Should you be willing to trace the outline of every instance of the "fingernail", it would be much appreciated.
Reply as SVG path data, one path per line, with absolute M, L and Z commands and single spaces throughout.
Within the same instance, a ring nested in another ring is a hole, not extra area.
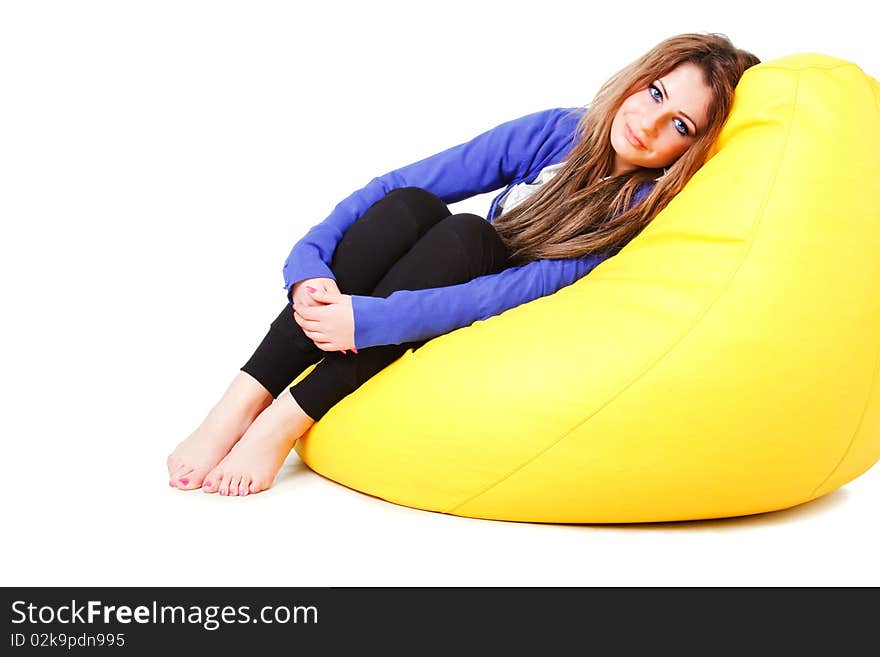
M 354 348 L 352 348 L 352 351 L 356 354 L 359 352 Z
M 315 292 L 316 290 L 316 288 L 309 286 L 307 286 L 306 289 L 310 292 Z
M 343 349 L 342 351 L 341 349 L 341 353 L 343 354 L 347 354 L 347 351 Z

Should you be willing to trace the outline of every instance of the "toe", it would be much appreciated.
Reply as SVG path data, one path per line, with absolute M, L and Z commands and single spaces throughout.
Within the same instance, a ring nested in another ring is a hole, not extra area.
M 206 476 L 203 482 L 202 490 L 207 493 L 216 493 L 218 490 L 220 481 L 222 480 L 222 472 L 215 468 L 210 471 Z
M 193 490 L 201 487 L 208 471 L 208 468 L 198 468 L 193 470 L 184 477 L 180 479 L 177 487 L 183 490 Z
M 194 468 L 183 468 L 178 470 L 172 478 L 172 481 L 176 487 L 181 488 L 185 488 L 190 482 L 189 476 L 194 472 Z
M 218 491 L 219 495 L 224 496 L 228 495 L 228 489 L 229 483 L 231 476 L 228 474 L 224 474 L 222 478 L 218 487 Z
M 239 496 L 245 496 L 249 493 L 249 489 L 250 479 L 248 476 L 242 476 L 241 480 L 239 484 Z
M 171 471 L 170 476 L 170 480 L 176 484 L 177 480 L 186 473 L 187 473 L 193 469 L 192 467 L 185 464 L 178 464 L 178 466 Z
M 234 474 L 230 479 L 228 493 L 231 496 L 237 496 L 240 482 L 241 478 L 241 474 Z

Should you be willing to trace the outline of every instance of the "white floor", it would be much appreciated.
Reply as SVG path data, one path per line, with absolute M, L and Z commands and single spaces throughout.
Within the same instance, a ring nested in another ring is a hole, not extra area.
M 311 472 L 293 452 L 270 491 L 241 499 L 174 490 L 167 486 L 164 461 L 175 442 L 189 431 L 205 395 L 185 390 L 182 380 L 194 372 L 187 367 L 163 387 L 158 376 L 133 376 L 129 388 L 120 384 L 86 395 L 97 381 L 69 376 L 57 381 L 27 422 L 39 428 L 29 441 L 15 443 L 11 462 L 26 465 L 7 475 L 4 517 L 5 532 L 0 580 L 5 585 L 359 586 L 426 585 L 510 586 L 751 585 L 880 585 L 878 514 L 880 503 L 880 466 L 824 498 L 791 510 L 729 520 L 626 526 L 551 525 L 475 520 L 401 507 L 346 488 Z
M 880 585 L 880 465 L 832 495 L 794 510 L 734 520 L 634 526 L 560 526 L 473 520 L 400 507 L 342 487 L 305 469 L 294 453 L 271 491 L 242 499 L 173 490 L 166 485 L 165 456 L 196 426 L 255 347 L 284 301 L 281 268 L 293 243 L 347 195 L 379 174 L 460 143 L 500 123 L 544 108 L 583 105 L 607 77 L 662 38 L 686 31 L 720 31 L 767 59 L 801 51 L 824 52 L 875 66 L 873 23 L 855 3 L 834 13 L 800 6 L 797 31 L 778 31 L 789 11 L 760 5 L 762 20 L 706 2 L 663 13 L 644 3 L 651 20 L 622 23 L 618 6 L 565 2 L 542 14 L 529 1 L 453 2 L 447 11 L 414 17 L 412 3 L 388 2 L 301 7 L 294 3 L 224 3 L 158 0 L 148 5 L 107 2 L 4 3 L 0 14 L 0 123 L 5 127 L 0 157 L 0 277 L 5 318 L 0 346 L 2 418 L 0 585 L 311 585 Z M 486 212 L 492 193 L 462 202 L 458 211 Z M 529 43 L 512 61 L 505 43 Z

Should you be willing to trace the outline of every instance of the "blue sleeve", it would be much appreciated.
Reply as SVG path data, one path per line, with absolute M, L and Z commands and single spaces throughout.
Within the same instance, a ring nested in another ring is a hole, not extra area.
M 584 276 L 605 259 L 604 255 L 592 254 L 579 258 L 537 260 L 493 274 L 479 277 L 458 285 L 412 291 L 408 290 L 396 291 L 386 298 L 352 295 L 352 302 L 355 326 L 355 345 L 358 349 L 381 344 L 398 344 L 432 338 L 498 314 L 522 304 L 553 293 Z
M 284 286 L 290 299 L 290 288 L 301 280 L 317 277 L 335 278 L 329 267 L 336 247 L 346 230 L 373 204 L 393 189 L 414 186 L 429 190 L 447 203 L 453 203 L 477 194 L 495 190 L 524 175 L 547 154 L 548 148 L 557 147 L 554 142 L 561 134 L 556 124 L 572 110 L 564 108 L 555 108 L 534 113 L 509 121 L 487 131 L 466 142 L 375 178 L 340 202 L 325 220 L 312 228 L 293 247 L 283 267 Z

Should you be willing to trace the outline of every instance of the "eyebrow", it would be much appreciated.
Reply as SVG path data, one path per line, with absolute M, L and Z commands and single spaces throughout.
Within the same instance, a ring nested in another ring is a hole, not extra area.
M 683 111 L 679 110 L 679 112 L 693 124 L 694 132 L 694 136 L 700 132 L 697 126 L 695 121 L 688 115 Z M 657 82 L 666 97 L 669 98 L 669 95 L 663 84 L 661 80 L 658 79 Z

